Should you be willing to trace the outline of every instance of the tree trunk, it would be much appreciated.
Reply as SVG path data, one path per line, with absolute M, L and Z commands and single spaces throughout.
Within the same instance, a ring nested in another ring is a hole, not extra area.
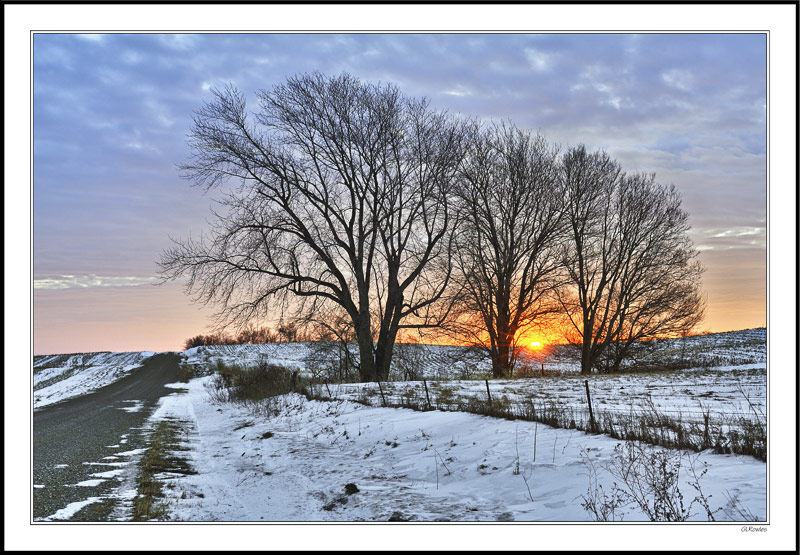
M 611 372 L 616 373 L 620 371 L 622 361 L 628 358 L 631 347 L 632 341 L 628 341 L 620 345 L 618 342 L 615 346 L 614 357 Z
M 591 372 L 592 363 L 590 355 L 590 345 L 587 345 L 585 341 L 582 348 L 581 359 L 581 374 L 590 374 Z
M 374 361 L 372 339 L 368 336 L 364 338 L 360 334 L 358 338 L 359 352 L 359 378 L 361 382 L 375 381 L 376 374 Z
M 498 313 L 495 324 L 497 332 L 497 343 L 492 350 L 493 377 L 498 378 L 504 378 L 508 377 L 511 369 L 512 349 L 515 332 L 517 330 L 511 330 L 508 315 L 508 302 L 506 297 L 498 297 Z
M 492 369 L 494 378 L 503 378 L 507 377 L 510 366 L 510 349 L 508 345 L 498 345 L 496 353 L 493 353 L 492 359 L 493 367 Z
M 512 365 L 512 351 L 513 335 L 505 331 L 499 332 L 499 341 L 492 355 L 493 371 L 494 378 L 505 378 L 509 377 Z
M 591 372 L 593 360 L 592 361 L 591 350 L 592 346 L 591 341 L 591 335 L 584 332 L 583 337 L 582 347 L 581 354 L 581 374 L 590 374 Z
M 361 313 L 355 325 L 359 350 L 359 377 L 361 382 L 375 381 L 377 377 L 376 373 L 373 344 L 373 340 L 371 332 L 370 319 L 369 314 Z
M 375 355 L 375 369 L 378 381 L 388 381 L 389 376 L 394 345 L 394 336 L 391 339 L 378 345 Z M 396 335 L 396 331 L 392 335 Z
M 386 381 L 389 377 L 394 347 L 400 323 L 403 303 L 403 295 L 397 283 L 397 272 L 390 269 L 389 276 L 389 282 L 393 285 L 390 289 L 380 327 L 378 339 L 375 351 L 375 369 L 378 379 Z
M 592 346 L 594 327 L 594 319 L 591 315 L 584 312 L 582 337 L 581 360 L 581 374 L 590 374 L 594 362 L 592 350 Z

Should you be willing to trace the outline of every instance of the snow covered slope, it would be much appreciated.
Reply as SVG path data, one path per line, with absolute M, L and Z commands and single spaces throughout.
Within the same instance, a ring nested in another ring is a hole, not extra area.
M 681 339 L 652 341 L 653 348 L 645 360 L 654 370 L 671 365 L 680 360 L 685 360 L 683 367 L 708 368 L 755 366 L 766 367 L 766 328 L 753 329 L 694 336 Z M 422 379 L 466 379 L 486 377 L 492 366 L 487 355 L 477 350 L 458 346 L 414 344 L 396 344 L 392 363 L 392 380 Z M 279 343 L 275 344 L 208 346 L 192 348 L 184 352 L 188 363 L 198 367 L 210 368 L 218 361 L 231 365 L 253 366 L 264 360 L 308 373 L 312 373 L 314 365 L 324 364 L 334 353 L 327 354 L 315 343 Z M 555 345 L 540 353 L 520 349 L 520 362 L 538 367 L 543 362 L 548 370 L 564 372 L 580 372 L 579 353 L 569 346 Z M 358 353 L 353 345 L 351 354 L 357 361 Z
M 594 515 L 583 508 L 594 481 L 607 491 L 615 479 L 604 466 L 615 458 L 621 442 L 606 436 L 554 428 L 531 422 L 510 421 L 464 413 L 366 407 L 358 403 L 309 401 L 297 394 L 282 397 L 279 415 L 260 417 L 241 405 L 211 403 L 204 386 L 210 377 L 193 379 L 180 394 L 164 397 L 152 418 L 180 422 L 188 434 L 185 455 L 197 474 L 163 474 L 167 521 L 247 521 L 254 522 L 314 521 L 549 521 L 576 522 L 594 520 Z M 669 450 L 673 463 L 681 459 L 680 484 L 690 520 L 708 521 L 707 513 L 699 503 L 690 501 L 699 493 L 692 485 L 692 466 L 698 475 L 707 470 L 698 480 L 716 521 L 741 520 L 766 517 L 766 465 L 752 457 L 704 453 L 690 454 Z M 618 507 L 613 520 L 645 521 L 649 519 L 633 502 Z
M 33 363 L 34 408 L 38 409 L 61 400 L 88 393 L 122 378 L 155 352 L 112 353 L 104 352 L 63 355 L 35 356 Z M 693 368 L 720 368 L 753 367 L 766 368 L 766 328 L 760 328 L 653 342 L 656 348 L 649 356 L 655 368 L 679 359 L 689 360 Z M 394 351 L 391 378 L 398 381 L 426 379 L 470 379 L 488 377 L 491 366 L 490 361 L 484 353 L 465 347 L 436 345 L 398 344 Z M 332 355 L 313 343 L 279 343 L 274 344 L 210 346 L 192 348 L 183 352 L 185 362 L 200 370 L 211 371 L 217 362 L 253 366 L 264 360 L 310 374 L 321 365 L 330 363 Z M 579 372 L 579 364 L 573 349 L 565 346 L 553 346 L 543 354 L 522 350 L 521 361 L 537 368 L 543 362 L 548 370 L 564 372 Z M 354 348 L 352 355 L 358 359 Z
M 65 355 L 34 356 L 33 370 L 34 410 L 60 401 L 88 393 L 114 382 L 127 375 L 134 369 L 142 365 L 144 360 L 155 354 L 154 352 L 137 352 L 117 353 L 102 352 Z
M 337 356 L 334 352 L 326 351 L 320 344 L 306 343 L 287 343 L 247 345 L 203 346 L 184 351 L 187 363 L 197 367 L 213 367 L 218 360 L 228 365 L 237 364 L 244 366 L 252 366 L 264 361 L 309 373 L 314 370 L 314 366 L 329 363 Z M 395 350 L 393 360 L 392 371 L 394 379 L 404 379 L 404 372 L 414 371 L 427 377 L 448 378 L 466 373 L 487 372 L 491 367 L 489 359 L 484 355 L 471 349 L 458 346 L 403 344 L 397 344 Z M 358 357 L 356 346 L 351 346 L 351 354 L 357 361 Z

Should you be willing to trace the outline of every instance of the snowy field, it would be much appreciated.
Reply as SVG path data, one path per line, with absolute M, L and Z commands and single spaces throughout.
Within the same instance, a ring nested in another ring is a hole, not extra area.
M 165 475 L 169 521 L 390 521 L 587 521 L 595 518 L 582 506 L 590 496 L 592 479 L 609 487 L 614 479 L 602 465 L 612 459 L 618 442 L 605 436 L 455 412 L 425 412 L 364 406 L 358 403 L 309 401 L 297 394 L 283 397 L 276 416 L 257 416 L 244 406 L 211 404 L 204 385 L 211 377 L 192 379 L 184 393 L 164 397 L 152 419 L 170 418 L 184 423 L 189 461 L 197 475 Z M 695 501 L 699 492 L 690 485 L 692 465 L 700 479 L 698 483 L 717 521 L 766 519 L 766 465 L 750 457 L 705 453 L 690 455 L 673 452 L 682 464 L 678 486 L 684 497 L 691 520 L 708 521 L 707 511 Z M 637 506 L 619 507 L 614 520 L 638 521 L 649 520 Z
M 331 361 L 335 354 L 323 351 L 316 343 L 278 343 L 276 344 L 208 346 L 197 347 L 184 351 L 187 363 L 197 367 L 209 367 L 219 361 L 229 365 L 255 366 L 262 361 L 267 360 L 271 363 L 295 369 L 306 375 L 312 375 L 316 366 Z M 420 375 L 431 377 L 449 378 L 465 375 L 480 377 L 490 373 L 491 365 L 490 360 L 482 354 L 463 347 L 439 345 L 408 345 L 398 344 L 395 349 L 392 370 L 393 378 L 402 379 L 404 367 L 413 365 L 415 371 Z M 358 358 L 357 350 L 354 345 L 351 349 L 352 357 Z
M 156 354 L 152 352 L 110 353 L 109 352 L 65 355 L 55 355 L 35 356 L 33 362 L 33 405 L 35 410 L 60 401 L 88 393 L 114 382 L 129 374 L 134 369 L 140 367 L 145 359 Z
M 196 347 L 183 352 L 184 362 L 200 373 L 212 372 L 218 362 L 252 367 L 263 361 L 296 370 L 316 383 L 314 394 L 341 400 L 357 401 L 375 406 L 433 407 L 445 410 L 461 410 L 473 400 L 484 402 L 490 399 L 512 414 L 552 413 L 564 427 L 589 428 L 589 415 L 586 388 L 574 351 L 557 345 L 544 352 L 520 351 L 521 365 L 532 378 L 508 380 L 489 380 L 491 364 L 484 354 L 464 347 L 404 344 L 397 345 L 390 381 L 379 388 L 375 383 L 330 384 L 314 370 L 327 365 L 326 357 L 335 356 L 313 343 L 281 343 L 276 344 Z M 687 368 L 666 372 L 660 371 L 607 375 L 592 374 L 588 379 L 595 419 L 607 428 L 624 429 L 645 415 L 663 429 L 679 424 L 699 444 L 707 430 L 711 441 L 724 447 L 755 426 L 764 427 L 766 423 L 766 330 L 762 328 L 655 342 L 648 360 L 655 369 L 682 360 Z M 66 391 L 77 394 L 74 384 L 69 381 L 52 385 L 51 399 L 58 399 L 57 392 Z M 542 366 L 546 371 L 544 378 L 538 375 Z M 760 451 L 766 452 L 762 440 Z
M 33 406 L 37 409 L 59 401 L 88 393 L 124 377 L 155 352 L 135 352 L 131 353 L 94 353 L 35 356 L 33 362 Z M 690 357 L 696 370 L 735 371 L 735 377 L 746 384 L 755 371 L 761 389 L 766 378 L 766 330 L 762 328 L 658 342 L 660 346 L 651 357 L 661 362 Z M 403 381 L 425 379 L 434 380 L 482 379 L 490 376 L 491 361 L 485 355 L 463 347 L 434 345 L 399 345 L 395 349 L 392 371 L 392 380 Z M 182 353 L 185 362 L 202 372 L 211 371 L 217 362 L 253 366 L 263 361 L 295 369 L 308 376 L 331 354 L 322 353 L 314 343 L 280 343 L 276 344 L 195 347 Z M 580 366 L 566 347 L 556 346 L 543 355 L 522 350 L 521 363 L 535 369 L 543 362 L 547 370 L 567 374 L 577 374 Z M 689 377 L 686 389 L 705 377 Z M 680 387 L 678 381 L 672 380 L 669 387 Z M 506 383 L 491 386 L 506 388 Z M 755 393 L 752 400 L 759 400 Z M 643 387 L 658 387 L 652 384 Z
M 546 353 L 525 353 L 530 378 L 486 381 L 491 367 L 485 356 L 460 346 L 399 345 L 390 383 L 326 383 L 317 370 L 321 362 L 319 346 L 311 343 L 283 344 L 199 347 L 182 352 L 184 361 L 201 375 L 186 384 L 172 384 L 175 392 L 162 398 L 150 421 L 153 426 L 165 418 L 181 424 L 186 451 L 180 451 L 197 474 L 166 474 L 157 477 L 165 482 L 165 520 L 201 522 L 436 521 L 494 522 L 501 521 L 582 522 L 596 520 L 645 521 L 648 512 L 613 484 L 621 484 L 619 469 L 637 459 L 675 471 L 674 495 L 679 491 L 684 503 L 681 514 L 690 520 L 753 522 L 766 520 L 766 463 L 753 456 L 719 453 L 707 448 L 699 453 L 645 446 L 638 452 L 625 451 L 631 444 L 604 434 L 588 434 L 572 426 L 552 427 L 536 421 L 498 419 L 468 412 L 470 403 L 489 401 L 511 411 L 552 410 L 581 426 L 588 421 L 586 384 L 573 355 L 564 347 L 553 347 Z M 740 434 L 754 423 L 766 424 L 766 329 L 755 329 L 660 342 L 651 355 L 654 365 L 690 360 L 690 367 L 670 371 L 588 376 L 595 420 L 608 423 L 649 414 L 693 428 L 712 422 L 712 431 Z M 34 357 L 34 408 L 93 391 L 128 374 L 153 353 L 96 353 Z M 295 370 L 312 382 L 312 393 L 328 399 L 309 400 L 297 394 L 278 397 L 270 407 L 213 402 L 207 386 L 217 362 L 252 367 L 264 361 Z M 142 453 L 125 451 L 121 438 L 119 459 L 107 461 L 93 478 L 120 483 L 112 497 L 120 503 L 111 518 L 128 521 L 136 494 L 136 462 Z M 108 500 L 91 497 L 48 518 L 65 521 L 88 504 Z M 422 411 L 396 407 L 408 406 L 441 409 Z M 545 375 L 536 374 L 544 363 Z
M 766 328 L 752 329 L 651 342 L 655 347 L 645 360 L 656 370 L 683 358 L 689 361 L 688 367 L 698 369 L 717 368 L 766 367 Z M 491 363 L 487 355 L 475 350 L 457 346 L 414 344 L 397 344 L 393 356 L 391 376 L 392 380 L 404 380 L 412 373 L 428 379 L 479 379 L 491 376 Z M 199 367 L 209 367 L 217 362 L 253 366 L 264 360 L 298 370 L 310 376 L 317 365 L 334 355 L 322 351 L 315 343 L 277 343 L 258 345 L 234 345 L 194 347 L 183 352 L 187 363 Z M 576 352 L 565 346 L 556 345 L 540 353 L 520 349 L 520 365 L 536 370 L 543 362 L 546 370 L 564 373 L 578 373 L 580 368 Z M 357 349 L 351 347 L 352 355 L 357 359 Z
M 595 420 L 619 424 L 646 415 L 679 422 L 688 427 L 701 428 L 707 419 L 711 425 L 727 432 L 730 428 L 766 422 L 766 368 L 762 364 L 675 372 L 608 375 L 593 375 L 587 378 L 574 373 L 565 375 L 513 380 L 446 380 L 395 382 L 379 385 L 372 384 L 315 385 L 315 392 L 324 397 L 362 402 L 374 406 L 396 406 L 434 407 L 444 410 L 457 410 L 469 404 L 471 400 L 488 401 L 490 397 L 493 403 L 515 414 L 551 412 L 567 422 L 575 421 L 578 427 L 588 427 L 589 415 L 585 380 L 588 381 Z

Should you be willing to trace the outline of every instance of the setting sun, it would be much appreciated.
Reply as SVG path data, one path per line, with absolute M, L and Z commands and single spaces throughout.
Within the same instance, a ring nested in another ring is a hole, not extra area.
M 551 332 L 550 330 L 539 330 L 526 333 L 521 333 L 517 339 L 516 345 L 522 348 L 538 353 L 548 350 L 550 345 L 558 343 L 558 337 L 555 332 Z

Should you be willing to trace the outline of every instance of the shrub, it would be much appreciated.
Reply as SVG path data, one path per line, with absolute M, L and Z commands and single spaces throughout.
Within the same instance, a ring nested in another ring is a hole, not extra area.
M 240 372 L 234 381 L 234 398 L 241 400 L 259 400 L 293 392 L 296 388 L 297 372 L 292 372 L 283 367 L 267 363 L 261 363 L 256 368 Z
M 304 384 L 297 371 L 266 362 L 262 362 L 254 368 L 244 368 L 238 364 L 227 365 L 221 361 L 217 361 L 216 375 L 207 388 L 215 402 L 240 402 L 257 401 L 293 392 L 303 392 Z
M 394 349 L 392 371 L 389 378 L 399 381 L 417 381 L 422 379 L 423 375 L 422 369 L 425 367 L 425 363 L 423 347 L 415 343 L 396 343 Z
M 179 368 L 178 373 L 178 380 L 183 383 L 188 383 L 189 380 L 194 377 L 194 370 L 190 365 L 186 364 L 182 364 Z
M 513 379 L 525 379 L 547 377 L 559 377 L 563 374 L 560 371 L 543 368 L 540 364 L 528 364 L 522 363 L 513 371 Z

